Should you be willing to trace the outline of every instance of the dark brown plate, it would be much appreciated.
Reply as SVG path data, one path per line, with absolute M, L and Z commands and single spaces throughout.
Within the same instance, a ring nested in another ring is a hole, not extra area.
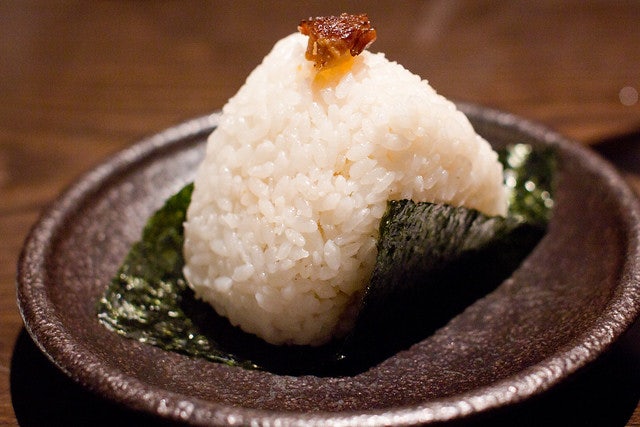
M 589 150 L 550 131 L 511 115 L 470 105 L 461 105 L 480 133 L 497 146 L 517 142 L 553 145 L 561 157 L 554 217 L 547 235 L 513 276 L 492 293 L 474 303 L 434 335 L 356 377 L 335 378 L 278 376 L 267 372 L 251 371 L 186 357 L 120 337 L 101 326 L 95 317 L 96 303 L 150 214 L 170 195 L 191 179 L 202 156 L 207 135 L 215 128 L 216 115 L 200 118 L 170 129 L 126 149 L 80 179 L 45 212 L 28 237 L 18 267 L 18 302 L 27 330 L 44 353 L 75 381 L 106 397 L 133 408 L 168 418 L 202 425 L 263 423 L 357 425 L 407 425 L 459 419 L 471 414 L 516 403 L 543 392 L 576 372 L 606 350 L 632 323 L 640 310 L 640 208 L 636 197 L 611 166 Z

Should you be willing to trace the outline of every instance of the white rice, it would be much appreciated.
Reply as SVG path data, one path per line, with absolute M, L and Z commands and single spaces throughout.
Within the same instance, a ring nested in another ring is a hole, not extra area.
M 242 89 L 224 106 L 218 127 L 209 137 L 206 156 L 197 173 L 193 196 L 185 226 L 185 276 L 198 297 L 210 303 L 218 313 L 246 331 L 274 344 L 322 344 L 351 327 L 355 302 L 368 281 L 374 264 L 379 223 L 389 199 L 409 199 L 463 205 L 494 215 L 506 213 L 506 200 L 501 167 L 490 145 L 476 134 L 468 120 L 452 103 L 436 93 L 428 83 L 382 55 L 363 51 L 346 74 L 329 82 L 318 80 L 312 63 L 304 59 L 307 37 L 295 33 L 279 41 L 263 62 L 250 75 Z

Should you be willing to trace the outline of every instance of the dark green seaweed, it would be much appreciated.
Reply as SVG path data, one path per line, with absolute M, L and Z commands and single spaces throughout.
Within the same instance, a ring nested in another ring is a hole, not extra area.
M 143 230 L 141 239 L 133 245 L 98 305 L 98 319 L 105 326 L 123 336 L 156 346 L 163 349 L 230 365 L 296 375 L 310 373 L 322 374 L 336 371 L 332 366 L 336 358 L 336 349 L 330 345 L 317 348 L 302 346 L 274 346 L 233 326 L 224 318 L 217 315 L 211 306 L 197 299 L 191 289 L 187 285 L 182 272 L 184 261 L 182 250 L 184 238 L 183 225 L 193 189 L 191 182 L 166 201 L 164 205 L 151 216 Z
M 484 215 L 476 210 L 431 203 L 416 203 L 410 200 L 389 201 L 385 215 L 381 220 L 376 263 L 368 286 L 364 294 L 355 326 L 341 347 L 343 358 L 354 367 L 372 365 L 428 336 L 476 300 L 489 293 L 510 276 L 545 234 L 552 210 L 553 177 L 556 168 L 554 151 L 548 147 L 534 148 L 530 145 L 516 144 L 499 151 L 499 157 L 504 167 L 505 180 L 509 189 L 509 211 L 506 217 Z
M 346 338 L 320 347 L 296 346 L 273 346 L 234 327 L 206 304 L 196 299 L 183 276 L 183 224 L 194 184 L 189 184 L 173 196 L 150 218 L 143 231 L 141 240 L 135 243 L 98 304 L 98 317 L 101 323 L 117 333 L 164 349 L 231 365 L 292 375 L 351 375 L 365 370 L 395 353 L 427 337 L 470 304 L 493 290 L 516 269 L 544 235 L 553 207 L 552 197 L 555 157 L 552 149 L 518 144 L 500 151 L 500 159 L 505 166 L 505 179 L 511 191 L 509 213 L 506 217 L 488 217 L 475 210 L 428 203 L 415 203 L 409 200 L 390 201 L 380 227 L 377 262 L 369 284 L 362 298 L 361 308 L 354 328 Z
M 477 299 L 490 292 L 509 276 L 538 242 L 544 233 L 544 228 L 524 222 L 514 217 L 487 217 L 477 211 L 449 206 L 400 200 L 389 202 L 388 210 L 382 221 L 377 260 L 371 280 L 365 293 L 355 327 L 346 340 L 342 355 L 361 365 L 371 365 L 416 342 L 429 335 Z
M 183 232 L 183 224 L 193 189 L 193 184 L 188 184 L 176 194 L 168 199 L 162 208 L 157 211 L 148 221 L 143 231 L 141 239 L 134 244 L 99 304 L 98 317 L 103 324 L 122 335 L 166 349 L 212 360 L 218 362 L 254 367 L 250 362 L 238 361 L 236 357 L 220 348 L 206 336 L 202 334 L 190 314 L 198 303 L 183 277 L 182 270 L 184 263 L 182 248 L 184 239 Z

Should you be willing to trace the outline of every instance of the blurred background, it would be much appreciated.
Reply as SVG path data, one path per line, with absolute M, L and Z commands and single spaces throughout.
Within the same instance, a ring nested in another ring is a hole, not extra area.
M 349 2 L 331 1 L 241 1 L 2 1 L 0 9 L 0 425 L 47 425 L 53 408 L 24 401 L 25 395 L 45 396 L 67 409 L 71 397 L 86 403 L 94 414 L 113 413 L 111 407 L 70 384 L 40 355 L 24 331 L 15 302 L 15 267 L 24 238 L 44 207 L 81 174 L 124 147 L 182 121 L 220 109 L 277 40 L 296 30 L 299 20 L 314 15 L 338 14 L 344 11 L 368 13 L 379 37 L 369 50 L 380 51 L 430 82 L 437 91 L 447 97 L 512 112 L 548 126 L 579 143 L 590 145 L 616 163 L 635 188 L 640 188 L 640 1 L 484 1 L 458 0 Z M 640 425 L 638 402 L 640 382 L 627 384 L 639 370 L 638 333 L 633 332 L 613 363 L 605 360 L 601 377 L 620 375 L 620 387 L 590 389 L 610 396 L 612 409 L 601 415 L 608 425 Z M 50 379 L 48 384 L 37 381 L 39 374 Z M 617 369 L 623 359 L 627 370 Z M 50 387 L 38 395 L 38 387 Z

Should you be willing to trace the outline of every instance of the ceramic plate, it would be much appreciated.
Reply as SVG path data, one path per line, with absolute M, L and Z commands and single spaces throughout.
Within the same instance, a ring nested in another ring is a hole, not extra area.
M 27 240 L 18 267 L 18 302 L 27 329 L 43 352 L 64 372 L 88 389 L 135 409 L 198 425 L 241 424 L 270 424 L 408 425 L 461 419 L 471 414 L 509 405 L 537 395 L 568 377 L 603 353 L 632 323 L 640 307 L 640 207 L 632 192 L 611 166 L 589 150 L 546 129 L 511 115 L 470 105 L 461 105 L 478 131 L 496 146 L 518 142 L 556 146 L 560 158 L 555 213 L 546 236 L 514 274 L 493 292 L 480 299 L 431 336 L 363 373 L 349 377 L 283 376 L 222 365 L 169 352 L 116 335 L 97 323 L 96 303 L 150 214 L 190 179 L 203 156 L 206 137 L 216 127 L 216 114 L 199 118 L 167 130 L 121 152 L 81 178 L 54 202 L 34 227 Z

